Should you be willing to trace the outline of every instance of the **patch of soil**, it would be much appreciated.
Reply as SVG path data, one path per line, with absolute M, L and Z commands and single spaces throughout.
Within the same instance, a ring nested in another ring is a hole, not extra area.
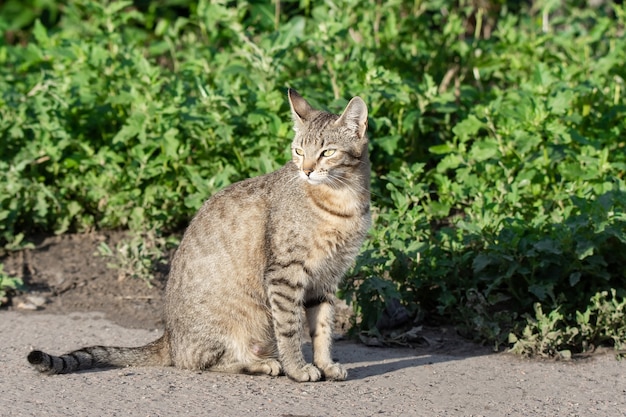
M 101 243 L 105 243 L 112 249 L 124 237 L 123 233 L 113 232 L 54 236 L 42 239 L 34 248 L 10 253 L 2 260 L 5 272 L 10 275 L 21 277 L 26 285 L 27 293 L 13 297 L 9 309 L 41 310 L 52 313 L 87 312 L 95 311 L 104 312 L 109 319 L 124 327 L 137 328 L 163 328 L 162 311 L 165 278 L 157 274 L 150 284 L 143 280 L 119 277 L 118 271 L 107 266 L 111 260 L 99 254 L 98 248 Z
M 33 248 L 10 253 L 1 260 L 6 274 L 23 278 L 27 292 L 14 295 L 7 309 L 13 310 L 32 310 L 60 314 L 76 312 L 102 312 L 110 320 L 121 326 L 129 328 L 160 329 L 164 328 L 163 313 L 164 291 L 168 271 L 157 271 L 149 285 L 145 280 L 120 277 L 118 271 L 107 266 L 112 259 L 102 256 L 97 248 L 103 243 L 114 249 L 117 243 L 128 238 L 124 232 L 103 232 L 86 234 L 63 235 L 43 238 Z M 389 339 L 384 343 L 365 335 L 360 335 L 360 341 L 370 346 L 411 346 L 425 352 L 464 356 L 476 354 L 488 353 L 490 349 L 479 346 L 464 339 L 451 327 L 412 326 L 410 323 L 404 334 L 388 343 Z M 341 301 L 337 307 L 336 322 L 336 334 L 345 335 L 350 328 L 352 309 Z

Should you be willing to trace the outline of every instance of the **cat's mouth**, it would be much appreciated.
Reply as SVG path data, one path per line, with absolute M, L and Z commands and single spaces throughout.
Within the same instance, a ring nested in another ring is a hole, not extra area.
M 315 175 L 315 173 L 314 172 L 308 175 L 305 173 L 301 171 L 300 173 L 300 177 L 307 182 L 312 185 L 319 185 L 325 182 L 326 176 L 322 177 Z
M 323 183 L 324 181 L 320 179 L 307 177 L 306 180 L 309 184 L 314 185 L 319 185 Z

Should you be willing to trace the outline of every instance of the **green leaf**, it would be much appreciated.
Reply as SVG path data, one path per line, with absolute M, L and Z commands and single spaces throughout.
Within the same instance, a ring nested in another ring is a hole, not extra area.
M 552 112 L 556 115 L 562 115 L 571 110 L 572 106 L 572 102 L 574 98 L 574 92 L 571 90 L 563 90 L 565 91 L 560 91 L 548 99 L 548 106 Z
M 535 67 L 533 72 L 533 76 L 532 80 L 533 84 L 541 87 L 546 88 L 552 84 L 555 80 L 555 78 L 552 74 L 548 65 L 544 62 L 539 62 Z
M 433 201 L 424 209 L 431 215 L 438 218 L 444 218 L 448 216 L 451 209 L 451 205 L 450 204 Z
M 451 145 L 446 143 L 447 144 L 443 144 L 429 147 L 428 149 L 430 153 L 438 155 L 447 154 L 452 152 L 455 150 Z
M 39 19 L 36 19 L 34 24 L 33 31 L 33 35 L 40 46 L 46 48 L 50 46 L 50 39 L 48 36 L 47 31 Z
M 464 164 L 465 162 L 461 156 L 456 154 L 449 154 L 442 159 L 439 163 L 436 168 L 437 172 L 442 173 L 448 170 L 452 170 L 456 169 Z
M 475 135 L 479 132 L 479 130 L 485 126 L 485 123 L 480 120 L 474 115 L 470 114 L 467 118 L 456 125 L 451 131 L 463 142 L 473 139 Z
M 398 148 L 398 144 L 402 136 L 396 135 L 391 136 L 385 136 L 377 138 L 376 143 L 379 146 L 389 155 L 394 155 Z
M 562 250 L 557 242 L 552 239 L 546 238 L 539 241 L 533 245 L 534 249 L 542 253 L 547 253 L 551 254 L 558 255 L 562 254 Z
M 487 254 L 483 253 L 479 253 L 474 259 L 472 263 L 472 268 L 474 273 L 477 274 L 481 272 L 490 265 L 494 262 L 493 257 Z
M 494 157 L 499 153 L 498 145 L 495 141 L 489 140 L 485 140 L 474 143 L 470 151 L 469 157 L 473 160 L 479 162 L 485 161 Z
M 547 297 L 552 295 L 553 287 L 553 283 L 536 283 L 532 284 L 528 287 L 528 291 L 537 297 L 541 301 L 546 301 Z
M 592 241 L 581 239 L 576 242 L 576 247 L 575 251 L 578 259 L 581 260 L 593 255 L 595 250 L 596 245 Z
M 129 0 L 120 0 L 113 2 L 109 3 L 105 9 L 104 8 L 105 15 L 111 16 L 116 14 L 120 12 L 121 10 L 126 8 L 132 6 L 133 2 Z

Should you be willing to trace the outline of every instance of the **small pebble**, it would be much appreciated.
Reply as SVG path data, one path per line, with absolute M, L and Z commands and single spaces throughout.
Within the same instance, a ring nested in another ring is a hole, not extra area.
M 38 310 L 39 307 L 32 303 L 33 302 L 25 301 L 21 301 L 17 303 L 16 307 L 17 309 L 33 311 Z
M 26 298 L 27 302 L 31 303 L 37 307 L 41 307 L 45 305 L 48 301 L 45 297 L 41 296 L 32 295 L 28 295 Z

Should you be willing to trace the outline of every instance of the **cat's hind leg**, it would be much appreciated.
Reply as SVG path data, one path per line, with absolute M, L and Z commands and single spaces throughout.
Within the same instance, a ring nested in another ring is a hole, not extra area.
M 221 363 L 209 369 L 212 371 L 228 373 L 259 374 L 263 374 L 273 376 L 277 376 L 282 374 L 282 368 L 279 361 L 276 359 L 271 358 L 269 359 L 262 359 L 254 361 L 246 362 L 225 363 Z
M 247 340 L 245 344 L 235 343 L 231 344 L 227 352 L 216 365 L 210 368 L 211 371 L 229 373 L 262 374 L 273 376 L 277 376 L 283 373 L 283 369 L 276 355 L 276 346 L 272 343 L 267 343 L 265 336 L 257 339 Z

